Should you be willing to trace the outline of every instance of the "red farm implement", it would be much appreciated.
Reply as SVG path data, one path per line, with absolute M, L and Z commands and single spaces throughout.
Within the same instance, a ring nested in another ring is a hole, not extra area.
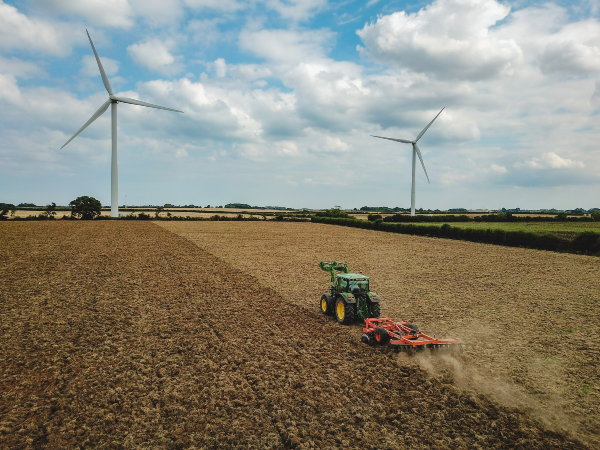
M 462 347 L 456 339 L 439 339 L 427 335 L 419 331 L 416 325 L 408 324 L 407 321 L 395 322 L 388 318 L 367 318 L 365 321 L 365 326 L 363 330 L 362 341 L 368 344 L 377 345 L 382 345 L 388 342 L 394 347 L 396 351 L 405 351 L 412 353 L 428 349 L 432 351 L 447 350 L 457 349 L 462 352 Z

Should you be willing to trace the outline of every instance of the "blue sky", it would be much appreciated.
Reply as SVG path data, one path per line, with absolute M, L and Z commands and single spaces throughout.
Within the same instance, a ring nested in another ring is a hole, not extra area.
M 600 110 L 600 2 L 500 2 L 493 0 L 386 1 L 268 0 L 0 0 L 0 202 L 66 203 L 83 194 L 110 204 L 110 112 L 104 114 L 66 147 L 59 149 L 107 99 L 85 30 L 89 30 L 116 94 L 182 110 L 184 115 L 123 104 L 119 105 L 119 202 L 133 204 L 177 204 L 216 205 L 230 202 L 320 208 L 336 205 L 349 208 L 372 205 L 410 206 L 410 146 L 372 138 L 371 134 L 411 139 L 443 108 L 447 107 L 419 143 L 431 183 L 417 167 L 417 208 L 591 208 L 600 206 L 599 114 Z

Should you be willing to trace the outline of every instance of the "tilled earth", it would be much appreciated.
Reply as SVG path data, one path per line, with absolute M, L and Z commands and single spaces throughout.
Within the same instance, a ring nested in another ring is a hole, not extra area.
M 193 241 L 202 248 L 249 273 L 290 301 L 316 310 L 320 296 L 328 287 L 328 275 L 317 267 L 320 260 L 338 260 L 347 262 L 351 271 L 362 270 L 371 277 L 371 288 L 382 297 L 382 314 L 397 319 L 406 319 L 417 324 L 426 332 L 442 337 L 457 337 L 467 346 L 461 358 L 417 358 L 401 360 L 402 365 L 419 365 L 435 376 L 441 368 L 452 369 L 457 385 L 486 394 L 505 405 L 520 405 L 552 427 L 566 427 L 600 449 L 600 258 L 388 233 L 311 223 L 233 222 L 216 224 L 161 222 L 162 226 Z M 360 341 L 361 327 L 342 327 Z
M 586 445 L 560 432 L 549 431 L 520 410 L 501 406 L 486 397 L 456 389 L 450 372 L 431 377 L 414 365 L 404 365 L 384 349 L 364 346 L 347 331 L 303 304 L 290 302 L 252 276 L 191 242 L 151 223 L 121 222 L 0 223 L 0 448 L 406 448 L 582 448 Z M 290 276 L 302 277 L 290 267 Z

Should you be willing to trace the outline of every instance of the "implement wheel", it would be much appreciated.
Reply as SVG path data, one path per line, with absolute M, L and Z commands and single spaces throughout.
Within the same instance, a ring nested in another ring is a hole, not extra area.
M 380 345 L 382 345 L 388 342 L 389 338 L 389 334 L 388 334 L 387 330 L 382 327 L 378 327 L 375 331 L 375 342 Z
M 379 318 L 380 316 L 380 304 L 378 303 L 371 303 L 370 312 L 372 318 Z
M 340 297 L 336 301 L 335 311 L 335 315 L 336 319 L 339 323 L 344 325 L 352 323 L 355 321 L 355 314 L 354 305 L 347 303 Z
M 320 301 L 320 308 L 322 313 L 326 315 L 331 315 L 333 314 L 331 301 L 327 294 L 323 294 Z

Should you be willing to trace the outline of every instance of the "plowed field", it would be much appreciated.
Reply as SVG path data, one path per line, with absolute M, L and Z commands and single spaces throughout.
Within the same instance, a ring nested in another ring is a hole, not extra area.
M 371 277 L 371 288 L 383 298 L 382 315 L 415 322 L 424 330 L 441 337 L 456 337 L 468 344 L 461 360 L 433 358 L 402 361 L 403 364 L 418 363 L 431 374 L 451 366 L 459 385 L 485 393 L 506 405 L 517 405 L 530 409 L 531 414 L 558 427 L 567 427 L 600 448 L 600 258 L 403 235 L 309 223 L 193 224 L 169 222 L 161 225 L 195 242 L 201 247 L 251 274 L 292 302 L 316 309 L 318 300 L 328 285 L 328 275 L 317 267 L 320 260 L 338 260 L 347 262 L 352 271 L 362 270 Z M 361 327 L 347 328 L 357 342 L 360 338 Z
M 0 223 L 0 448 L 406 448 L 576 448 L 585 446 L 562 432 L 550 431 L 519 409 L 504 407 L 484 396 L 457 389 L 450 371 L 431 376 L 414 364 L 405 364 L 383 349 L 364 346 L 354 339 L 353 329 L 343 329 L 300 301 L 288 301 L 282 294 L 286 286 L 268 287 L 268 279 L 260 279 L 226 257 L 222 258 L 193 243 L 150 223 L 116 222 Z M 312 276 L 289 262 L 286 281 L 300 284 Z

